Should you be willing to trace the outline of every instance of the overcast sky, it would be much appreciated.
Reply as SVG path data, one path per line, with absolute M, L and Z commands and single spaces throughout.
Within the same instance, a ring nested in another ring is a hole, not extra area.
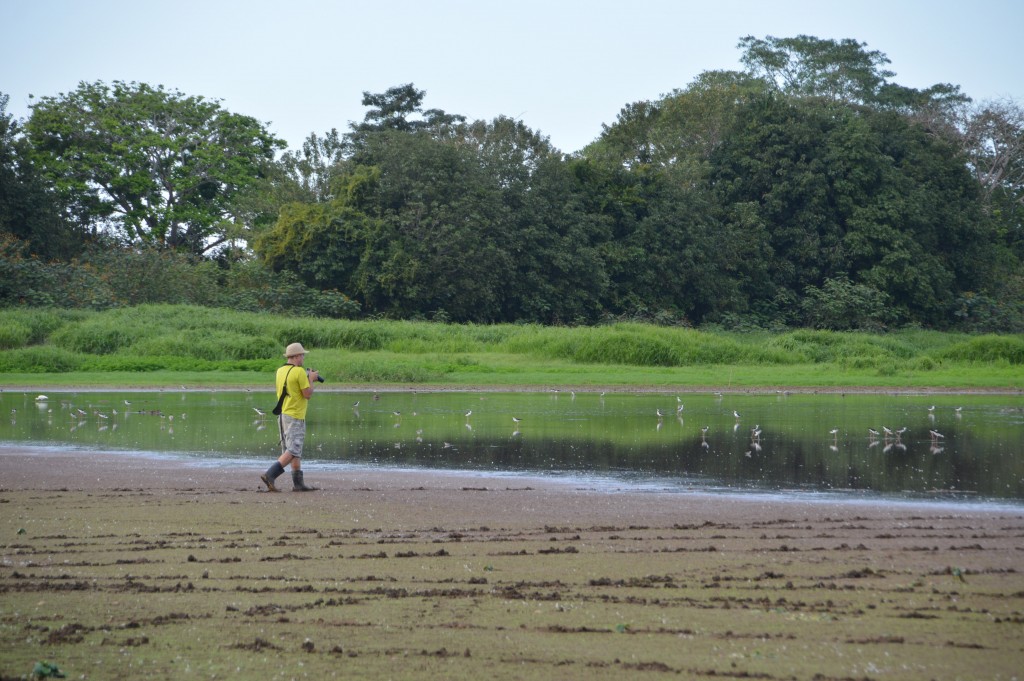
M 312 132 L 319 134 L 363 119 L 362 94 L 409 82 L 428 93 L 423 105 L 480 120 L 504 115 L 519 118 L 565 152 L 576 151 L 595 139 L 626 103 L 653 99 L 688 84 L 703 70 L 740 69 L 738 41 L 744 35 L 789 37 L 801 34 L 834 39 L 853 38 L 888 56 L 898 84 L 921 89 L 942 81 L 959 85 L 974 100 L 1011 98 L 1024 103 L 1024 1 L 1010 0 L 970 3 L 963 0 L 703 0 L 517 0 L 499 3 L 486 0 L 277 0 L 0 0 L 1 91 L 11 96 L 7 113 L 21 119 L 29 114 L 30 95 L 52 96 L 73 90 L 79 82 L 137 81 L 219 100 L 228 111 L 254 116 L 295 149 Z

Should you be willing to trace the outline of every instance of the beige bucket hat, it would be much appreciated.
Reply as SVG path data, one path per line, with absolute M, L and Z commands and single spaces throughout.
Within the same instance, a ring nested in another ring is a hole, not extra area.
M 284 355 L 287 359 L 294 356 L 307 354 L 307 352 L 301 344 L 302 343 L 292 343 L 287 346 Z

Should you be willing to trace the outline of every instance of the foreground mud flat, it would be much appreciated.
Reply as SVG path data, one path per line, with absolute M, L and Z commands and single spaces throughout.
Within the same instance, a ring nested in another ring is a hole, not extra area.
M 307 464 L 307 480 L 324 488 L 313 494 L 260 492 L 257 469 L 201 468 L 187 463 L 125 455 L 6 449 L 0 456 L 0 679 L 26 677 L 40 660 L 54 664 L 69 678 L 290 678 L 603 679 L 644 678 L 877 679 L 1013 679 L 1024 669 L 1024 509 L 983 510 L 953 505 L 803 503 L 704 495 L 596 491 L 550 481 L 386 471 L 323 474 Z

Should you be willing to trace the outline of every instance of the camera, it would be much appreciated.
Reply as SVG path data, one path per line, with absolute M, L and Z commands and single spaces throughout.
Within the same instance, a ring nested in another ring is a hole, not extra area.
M 325 379 L 321 376 L 320 376 L 318 371 L 315 369 L 310 370 L 313 372 L 317 372 L 318 374 L 316 381 L 320 383 L 324 383 Z

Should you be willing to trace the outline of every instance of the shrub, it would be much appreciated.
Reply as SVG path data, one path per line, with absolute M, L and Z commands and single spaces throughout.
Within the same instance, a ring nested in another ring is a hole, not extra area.
M 681 364 L 679 355 L 666 343 L 658 339 L 636 333 L 606 332 L 583 334 L 577 342 L 568 341 L 562 345 L 562 355 L 580 363 L 605 364 L 618 364 L 636 366 L 677 366 Z
M 97 318 L 78 324 L 61 328 L 52 335 L 51 340 L 55 345 L 69 351 L 97 355 L 108 354 L 124 350 L 136 340 L 131 333 L 138 330 L 125 325 L 117 324 L 115 320 L 108 318 Z
M 0 373 L 64 373 L 82 370 L 85 358 L 78 354 L 53 346 L 33 346 L 0 352 Z
M 800 305 L 804 323 L 811 328 L 837 330 L 881 330 L 894 319 L 888 301 L 888 295 L 870 286 L 852 283 L 846 276 L 826 280 L 820 289 L 814 286 L 807 287 Z
M 1019 337 L 986 335 L 957 343 L 940 353 L 940 357 L 947 357 L 954 360 L 984 362 L 994 362 L 1005 361 L 1011 364 L 1024 364 L 1024 339 Z
M 0 329 L 0 350 L 22 347 L 27 344 L 30 337 L 31 331 L 27 325 L 16 321 L 7 321 Z
M 275 339 L 267 336 L 251 336 L 227 331 L 189 330 L 184 333 L 168 333 L 145 339 L 135 344 L 131 349 L 132 354 L 138 356 L 166 356 L 189 357 L 213 361 L 224 359 L 263 359 L 278 354 L 278 344 Z

